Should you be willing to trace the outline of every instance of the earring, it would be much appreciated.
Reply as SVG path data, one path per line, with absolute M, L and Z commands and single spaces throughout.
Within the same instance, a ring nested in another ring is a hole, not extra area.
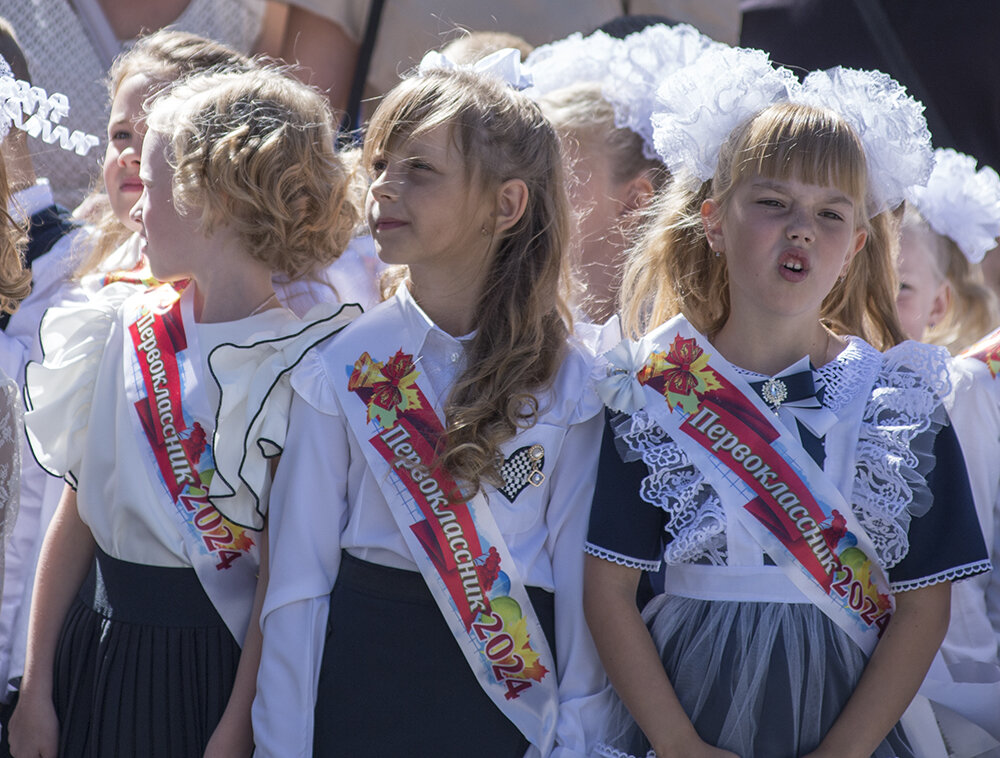
M 486 237 L 490 236 L 490 232 L 487 228 L 485 224 L 484 223 L 480 230 L 480 234 L 485 237 Z

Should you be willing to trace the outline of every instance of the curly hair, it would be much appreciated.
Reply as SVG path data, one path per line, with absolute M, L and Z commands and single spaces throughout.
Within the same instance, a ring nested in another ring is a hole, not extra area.
M 335 149 L 333 120 L 326 100 L 319 92 L 274 67 L 262 66 L 244 73 L 209 73 L 185 79 L 155 100 L 147 117 L 148 129 L 167 135 L 169 160 L 174 170 L 172 196 L 181 213 L 198 213 L 201 231 L 209 236 L 217 226 L 228 225 L 236 231 L 250 256 L 293 279 L 303 277 L 334 261 L 346 247 L 360 218 L 358 200 L 347 164 Z
M 160 30 L 142 37 L 131 47 L 115 58 L 107 77 L 108 97 L 113 101 L 122 83 L 134 75 L 145 75 L 151 80 L 152 86 L 148 97 L 153 97 L 174 82 L 190 75 L 210 70 L 248 71 L 259 65 L 256 61 L 228 46 L 191 33 L 171 30 Z M 78 265 L 74 275 L 78 278 L 97 270 L 103 261 L 131 235 L 131 231 L 120 222 L 107 199 L 103 184 L 92 190 L 85 203 L 93 207 L 89 215 L 96 230 L 93 246 Z
M 906 339 L 895 310 L 896 277 L 894 263 L 898 248 L 898 222 L 890 211 L 869 217 L 866 200 L 867 172 L 863 147 L 851 127 L 831 111 L 798 104 L 785 103 L 769 106 L 735 129 L 721 149 L 716 175 L 692 191 L 690 182 L 676 181 L 651 205 L 645 230 L 626 263 L 619 303 L 626 332 L 635 337 L 681 312 L 696 329 L 710 336 L 718 332 L 731 316 L 726 259 L 711 252 L 702 225 L 701 206 L 706 199 L 713 198 L 723 210 L 737 185 L 748 176 L 791 177 L 813 184 L 833 183 L 855 201 L 855 224 L 869 233 L 864 247 L 852 260 L 843 279 L 836 283 L 821 305 L 821 319 L 834 333 L 858 335 L 883 350 Z
M 563 360 L 571 319 L 567 303 L 570 279 L 565 253 L 569 232 L 569 204 L 563 180 L 561 147 L 557 135 L 536 104 L 500 82 L 463 71 L 436 71 L 404 81 L 388 94 L 371 119 L 364 147 L 363 163 L 370 168 L 376 158 L 409 139 L 447 124 L 464 160 L 469 181 L 479 181 L 490 192 L 509 179 L 522 179 L 528 188 L 527 208 L 517 223 L 503 234 L 478 297 L 476 332 L 467 350 L 467 368 L 457 379 L 445 403 L 446 438 L 438 459 L 458 479 L 477 492 L 483 482 L 502 485 L 500 446 L 519 431 L 536 423 L 540 410 L 538 395 L 550 384 Z
M 9 187 L 5 162 L 0 154 L 0 311 L 8 313 L 15 312 L 19 303 L 31 292 L 31 272 L 24 267 L 24 261 L 21 250 L 26 239 L 25 230 L 14 222 L 8 213 Z

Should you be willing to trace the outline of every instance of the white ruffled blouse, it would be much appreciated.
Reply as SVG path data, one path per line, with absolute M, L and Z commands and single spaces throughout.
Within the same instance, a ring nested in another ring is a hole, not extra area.
M 337 578 L 342 550 L 368 562 L 414 571 L 418 568 L 335 395 L 333 382 L 344 377 L 344 355 L 338 354 L 336 339 L 309 353 L 291 378 L 294 391 L 288 437 L 274 483 L 270 504 L 270 581 L 262 616 L 264 646 L 254 709 L 254 730 L 258 756 L 311 756 L 314 705 L 324 643 L 330 593 Z M 590 359 L 574 347 L 565 359 L 551 390 L 542 399 L 540 421 L 504 445 L 505 455 L 527 444 L 545 444 L 544 485 L 524 489 L 513 504 L 486 485 L 492 512 L 526 585 L 555 592 L 556 636 L 560 705 L 555 756 L 586 756 L 588 730 L 600 721 L 603 675 L 582 612 L 582 550 L 597 461 L 602 422 L 600 401 L 589 387 Z M 404 325 L 398 340 L 417 357 L 425 394 L 442 399 L 464 364 L 464 342 L 447 334 L 430 321 L 403 286 L 396 295 L 362 318 L 380 318 L 389 308 L 397 311 L 391 323 Z
M 161 505 L 160 485 L 137 438 L 123 379 L 126 332 L 121 306 L 137 289 L 120 283 L 102 289 L 100 297 L 78 306 L 50 308 L 42 323 L 43 364 L 28 364 L 26 429 L 33 454 L 45 469 L 76 486 L 80 518 L 89 526 L 99 547 L 110 555 L 126 561 L 168 567 L 190 566 L 183 536 L 172 514 Z M 259 387 L 281 388 L 283 372 L 315 341 L 303 322 L 283 308 L 276 308 L 230 323 L 196 324 L 192 310 L 193 293 L 189 289 L 180 299 L 189 336 L 189 348 L 197 357 L 202 381 L 184 392 L 202 394 L 198 401 L 207 408 L 218 408 L 218 387 L 210 378 L 207 361 L 214 348 L 225 343 L 253 345 L 243 351 L 252 358 L 241 363 L 239 372 L 229 371 L 224 381 L 225 407 L 216 420 L 225 433 L 216 435 L 215 446 L 218 486 L 213 479 L 211 495 L 221 494 L 243 502 L 255 502 L 266 493 L 266 483 L 256 482 L 257 493 L 250 493 L 249 484 L 227 489 L 224 483 L 239 481 L 240 445 L 255 414 L 247 405 L 261 400 Z M 287 421 L 289 391 L 282 406 L 279 392 L 271 392 L 268 422 L 279 428 Z M 328 317 L 317 328 L 331 327 Z

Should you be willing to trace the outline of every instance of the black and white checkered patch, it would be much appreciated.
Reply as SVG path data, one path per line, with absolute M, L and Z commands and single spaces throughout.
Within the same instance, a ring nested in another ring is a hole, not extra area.
M 513 503 L 517 496 L 529 485 L 540 486 L 545 477 L 543 473 L 544 461 L 544 448 L 540 445 L 531 445 L 519 448 L 506 458 L 501 468 L 501 474 L 505 483 L 498 491 Z

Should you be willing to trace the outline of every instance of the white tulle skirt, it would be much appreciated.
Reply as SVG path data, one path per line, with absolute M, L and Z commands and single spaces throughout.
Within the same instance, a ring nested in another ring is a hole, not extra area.
M 859 648 L 815 606 L 808 604 L 709 601 L 660 594 L 647 605 L 642 615 L 662 657 L 664 668 L 683 706 L 703 741 L 734 752 L 742 758 L 797 758 L 815 749 L 836 719 L 854 689 L 867 662 Z M 653 758 L 652 747 L 616 696 L 597 754 L 611 758 Z M 912 758 L 913 754 L 898 724 L 873 754 L 873 758 Z

